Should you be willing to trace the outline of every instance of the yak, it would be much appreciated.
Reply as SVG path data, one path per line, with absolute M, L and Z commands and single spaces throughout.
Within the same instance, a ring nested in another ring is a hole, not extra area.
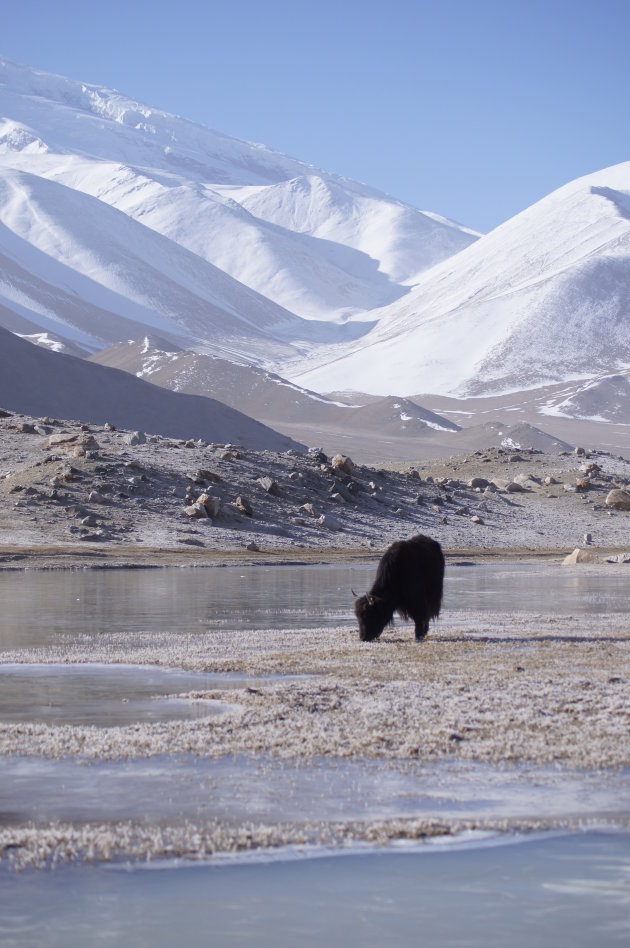
M 430 620 L 438 617 L 442 599 L 445 562 L 440 544 L 432 538 L 419 534 L 407 540 L 394 542 L 385 552 L 379 561 L 375 580 L 367 595 L 356 597 L 355 611 L 359 624 L 359 632 L 361 641 L 371 641 L 378 638 L 387 624 L 392 622 L 394 613 L 398 612 L 401 617 L 413 620 L 415 624 L 415 639 L 420 642 L 427 634 Z

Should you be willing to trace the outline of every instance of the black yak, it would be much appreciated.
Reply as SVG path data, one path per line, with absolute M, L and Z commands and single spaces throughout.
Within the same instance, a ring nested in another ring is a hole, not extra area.
M 391 622 L 396 611 L 405 619 L 412 619 L 415 624 L 415 640 L 420 641 L 427 635 L 430 620 L 439 616 L 442 598 L 445 562 L 441 547 L 437 541 L 420 534 L 407 540 L 393 543 L 385 552 L 379 562 L 375 580 L 368 594 L 356 598 L 355 611 L 359 624 L 360 640 L 369 641 L 378 638 L 387 624 Z

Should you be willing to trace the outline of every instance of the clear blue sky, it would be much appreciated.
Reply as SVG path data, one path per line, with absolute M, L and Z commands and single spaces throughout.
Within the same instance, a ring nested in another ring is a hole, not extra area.
M 210 0 L 206 2 L 121 0 L 0 0 L 0 55 L 37 68 L 114 88 L 140 100 L 238 137 L 255 141 L 379 188 L 422 209 L 430 209 L 481 230 L 490 229 L 568 180 L 630 158 L 630 52 L 630 0 L 335 0 Z

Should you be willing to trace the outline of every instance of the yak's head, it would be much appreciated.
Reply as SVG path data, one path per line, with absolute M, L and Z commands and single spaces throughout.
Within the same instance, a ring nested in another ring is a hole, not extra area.
M 391 608 L 389 611 L 385 600 L 369 593 L 355 598 L 355 612 L 359 625 L 359 632 L 361 641 L 371 641 L 379 637 L 391 616 Z

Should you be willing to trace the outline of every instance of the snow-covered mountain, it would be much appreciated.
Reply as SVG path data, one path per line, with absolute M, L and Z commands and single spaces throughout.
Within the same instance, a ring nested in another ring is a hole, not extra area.
M 474 242 L 479 235 L 431 213 L 424 213 L 369 188 L 256 145 L 234 139 L 127 98 L 116 92 L 0 61 L 0 304 L 41 326 L 91 348 L 144 334 L 138 327 L 203 348 L 269 364 L 298 355 L 315 344 L 355 339 L 369 328 L 369 311 L 405 296 L 418 273 Z M 363 321 L 354 326 L 340 326 L 352 317 Z
M 405 395 L 430 392 L 468 395 L 531 388 L 548 383 L 619 372 L 630 366 L 630 161 L 573 181 L 518 215 L 455 256 L 424 273 L 406 298 L 373 314 L 377 325 L 358 342 L 315 351 L 287 376 L 318 391 L 349 389 L 382 394 L 395 392 Z
M 630 364 L 630 161 L 573 181 L 483 237 L 431 213 L 421 212 L 376 191 L 258 145 L 233 139 L 98 86 L 79 83 L 0 60 L 0 324 L 42 345 L 80 354 L 156 334 L 163 339 L 165 352 L 184 348 L 202 390 L 203 356 L 259 369 L 259 382 L 270 371 L 311 392 L 304 404 L 312 408 L 312 392 L 356 391 L 394 399 L 381 405 L 380 423 L 398 425 L 408 414 L 421 423 L 401 399 L 428 393 L 474 396 L 570 382 L 585 391 L 581 403 L 605 398 L 625 398 L 618 384 L 600 382 L 607 376 L 626 375 Z M 257 391 L 271 398 L 296 391 L 275 383 Z M 572 404 L 556 407 L 562 415 L 587 411 Z M 252 372 L 233 386 L 254 384 Z M 607 417 L 604 408 L 588 417 Z

